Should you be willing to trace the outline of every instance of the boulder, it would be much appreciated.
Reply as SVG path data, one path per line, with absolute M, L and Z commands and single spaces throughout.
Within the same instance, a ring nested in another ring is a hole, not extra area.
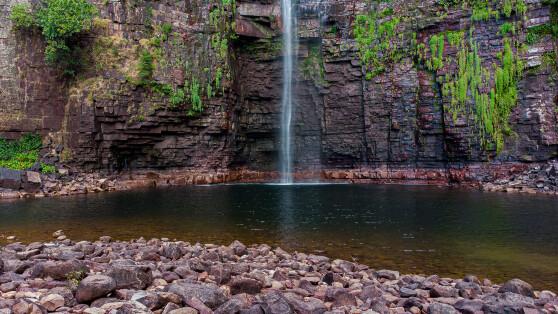
M 67 306 L 71 307 L 76 305 L 78 303 L 77 302 L 71 289 L 67 287 L 63 286 L 65 287 L 57 287 L 53 288 L 48 292 L 51 294 L 55 294 L 60 295 L 64 298 L 65 302 L 64 305 Z
M 398 271 L 384 270 L 379 270 L 374 273 L 375 274 L 377 278 L 382 278 L 390 280 L 395 280 L 399 278 L 400 274 Z
M 214 284 L 208 284 L 192 283 L 179 280 L 167 286 L 167 291 L 179 295 L 182 299 L 184 303 L 188 303 L 189 300 L 195 297 L 199 299 L 204 304 L 211 309 L 215 309 L 227 301 L 227 298 L 222 290 Z
M 34 277 L 42 277 L 40 278 L 50 277 L 56 280 L 66 280 L 69 274 L 74 273 L 81 273 L 88 274 L 88 269 L 83 262 L 75 260 L 70 260 L 62 262 L 48 261 L 39 263 L 35 265 L 31 271 L 31 276 Z
M 270 293 L 263 296 L 263 304 L 260 305 L 264 313 L 269 314 L 293 314 L 295 313 L 293 309 L 285 297 L 279 292 L 274 291 Z M 250 307 L 250 313 L 257 313 L 257 307 L 253 309 Z
M 326 301 L 333 302 L 334 306 L 356 306 L 357 302 L 356 298 L 348 289 L 340 288 L 328 288 L 326 292 Z
M 145 306 L 138 302 L 132 301 L 125 302 L 114 302 L 105 304 L 100 308 L 107 313 L 149 313 L 149 310 Z
M 152 292 L 144 291 L 138 291 L 138 292 L 133 295 L 132 295 L 131 299 L 132 301 L 136 301 L 146 306 L 148 309 L 153 310 L 157 309 L 160 305 L 160 301 L 158 295 Z
M 532 298 L 518 294 L 510 292 L 506 292 L 504 293 L 500 293 L 487 296 L 483 300 L 485 304 L 482 309 L 486 314 L 507 313 L 523 313 L 523 308 L 534 308 L 534 301 Z
M 121 300 L 111 297 L 105 297 L 97 299 L 91 303 L 91 308 L 99 308 L 108 303 L 120 302 Z
M 535 296 L 534 293 L 532 286 L 528 283 L 519 279 L 512 279 L 504 284 L 498 291 L 498 292 L 502 293 L 509 292 L 516 293 L 524 296 L 533 297 Z
M 403 287 L 399 289 L 400 295 L 400 296 L 404 298 L 416 297 L 417 295 L 417 291 L 413 289 L 405 288 L 407 287 Z
M 460 281 L 456 284 L 455 288 L 459 290 L 459 295 L 464 298 L 472 299 L 477 297 L 478 295 L 482 294 L 482 290 L 479 284 L 475 283 L 476 282 L 464 281 Z
M 244 244 L 239 241 L 235 241 L 229 245 L 229 248 L 233 250 L 234 254 L 238 256 L 242 256 L 248 253 L 247 248 Z
M 256 294 L 260 292 L 263 287 L 262 283 L 256 280 L 247 278 L 238 278 L 233 280 L 230 284 L 231 292 L 232 295 L 243 293 L 252 294 Z
M 15 314 L 46 314 L 47 310 L 43 307 L 35 303 L 25 299 L 20 299 L 17 303 L 13 305 L 12 309 L 12 313 Z
M 465 314 L 474 314 L 479 313 L 481 312 L 484 305 L 484 303 L 483 302 L 479 300 L 475 300 L 461 299 L 454 304 L 454 307 L 462 313 Z
M 164 244 L 159 253 L 163 256 L 168 258 L 172 260 L 177 260 L 181 258 L 184 254 L 184 253 L 178 245 L 174 243 L 169 243 L 171 244 Z
M 108 276 L 114 279 L 116 283 L 116 289 L 130 289 L 143 290 L 152 283 L 153 277 L 151 269 L 147 266 L 137 265 L 132 261 L 121 260 L 113 263 L 106 274 Z
M 436 284 L 430 289 L 430 296 L 433 298 L 446 297 L 444 298 L 453 297 L 457 297 L 459 292 L 458 290 L 450 286 L 444 286 Z
M 5 168 L 0 168 L 0 188 L 15 190 L 19 190 L 21 188 L 23 175 L 24 171 L 13 170 Z
M 441 303 L 433 303 L 428 306 L 428 310 L 427 313 L 430 314 L 460 314 L 460 312 L 450 305 Z
M 180 308 L 169 311 L 168 314 L 196 314 L 200 313 L 195 309 L 190 307 L 186 307 L 184 308 Z
M 214 312 L 216 314 L 220 314 L 237 313 L 241 310 L 244 304 L 241 300 L 234 298 L 232 298 L 217 308 Z
M 327 308 L 324 303 L 320 300 L 316 298 L 310 297 L 306 298 L 303 300 L 298 296 L 292 293 L 286 293 L 284 296 L 288 302 L 297 314 L 321 314 L 326 312 Z
M 58 294 L 50 294 L 40 299 L 40 300 L 39 304 L 44 307 L 44 308 L 50 312 L 53 312 L 64 305 L 65 301 L 64 297 Z
M 116 286 L 116 281 L 112 278 L 108 276 L 104 275 L 93 275 L 89 276 L 81 281 L 77 288 L 76 294 L 76 298 L 79 303 L 84 303 L 89 302 L 101 297 L 105 296 L 115 290 Z

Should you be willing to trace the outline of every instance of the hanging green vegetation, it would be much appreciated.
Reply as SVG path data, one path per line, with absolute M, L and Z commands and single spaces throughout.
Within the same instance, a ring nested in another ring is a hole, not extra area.
M 427 67 L 431 70 L 437 70 L 443 67 L 443 60 L 445 44 L 445 34 L 442 33 L 438 35 L 434 35 L 430 38 L 429 45 L 430 49 L 431 57 L 427 62 Z
M 79 33 L 85 32 L 91 29 L 94 16 L 97 14 L 97 8 L 86 0 L 47 0 L 39 4 L 39 9 L 33 10 L 28 4 L 16 4 L 12 9 L 10 17 L 12 22 L 17 29 L 28 29 L 36 27 L 40 29 L 46 42 L 45 55 L 45 60 L 47 64 L 60 66 L 64 70 L 66 74 L 74 75 L 79 66 L 79 56 L 74 55 L 76 51 L 74 42 L 76 37 Z
M 493 144 L 497 152 L 502 151 L 504 144 L 504 137 L 511 134 L 508 120 L 514 107 L 517 103 L 517 82 L 522 77 L 523 61 L 514 53 L 510 39 L 504 39 L 504 50 L 502 51 L 499 64 L 492 64 L 493 72 L 482 64 L 482 60 L 478 51 L 478 44 L 471 39 L 467 42 L 461 37 L 452 35 L 451 46 L 458 46 L 458 51 L 455 59 L 450 58 L 446 60 L 449 66 L 456 67 L 453 74 L 447 73 L 440 82 L 442 87 L 442 95 L 449 98 L 449 105 L 447 109 L 455 121 L 459 115 L 468 115 L 468 109 L 472 103 L 475 109 L 475 120 L 477 121 L 482 143 L 488 148 Z M 430 50 L 433 55 L 424 63 L 428 66 L 437 64 L 434 60 L 439 59 L 438 50 Z M 438 43 L 444 34 L 438 34 L 431 37 L 430 42 Z M 435 70 L 440 69 L 433 66 L 428 69 Z M 431 48 L 438 45 L 431 44 Z
M 386 65 L 395 63 L 401 59 L 401 53 L 398 53 L 398 47 L 396 39 L 396 30 L 401 20 L 398 16 L 393 16 L 393 9 L 386 9 L 379 13 L 372 11 L 367 14 L 361 14 L 356 16 L 353 31 L 358 51 L 358 55 L 361 62 L 366 71 L 366 79 L 371 79 L 382 73 L 386 70 Z

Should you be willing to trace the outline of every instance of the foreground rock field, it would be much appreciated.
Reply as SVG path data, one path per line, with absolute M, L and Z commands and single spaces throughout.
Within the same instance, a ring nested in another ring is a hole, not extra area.
M 249 314 L 264 313 L 282 314 L 291 313 L 309 314 L 328 313 L 431 313 L 435 314 L 468 313 L 558 313 L 558 297 L 550 291 L 536 291 L 527 283 L 515 278 L 502 285 L 496 285 L 485 279 L 481 281 L 473 276 L 457 279 L 442 278 L 436 275 L 401 275 L 396 271 L 373 269 L 367 266 L 321 256 L 287 252 L 279 248 L 262 245 L 248 247 L 236 241 L 228 246 L 193 244 L 162 239 L 146 240 L 142 238 L 128 242 L 113 241 L 110 237 L 102 237 L 96 242 L 73 242 L 57 231 L 53 242 L 24 244 L 13 243 L 0 247 L 0 313 L 13 314 L 54 312 L 63 313 L 170 313 L 174 314 L 241 313 Z

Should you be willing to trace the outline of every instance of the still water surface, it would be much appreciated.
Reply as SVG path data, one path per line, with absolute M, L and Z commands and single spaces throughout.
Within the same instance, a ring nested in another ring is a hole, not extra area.
M 531 282 L 536 288 L 558 290 L 558 197 L 496 194 L 431 187 L 361 185 L 222 185 L 218 186 L 200 186 L 120 192 L 72 197 L 0 202 L 0 235 L 15 235 L 23 242 L 48 240 L 53 231 L 63 229 L 69 237 L 75 240 L 93 240 L 105 234 L 120 239 L 162 237 L 175 238 L 192 242 L 227 244 L 237 239 L 248 244 L 265 243 L 286 249 L 327 255 L 361 262 L 376 268 L 391 268 L 407 273 L 421 273 L 457 277 L 471 273 L 500 282 L 517 276 Z

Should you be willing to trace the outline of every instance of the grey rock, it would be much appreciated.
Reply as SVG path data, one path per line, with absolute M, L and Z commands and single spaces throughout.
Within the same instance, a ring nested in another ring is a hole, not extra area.
M 458 290 L 450 286 L 444 286 L 436 284 L 431 288 L 430 292 L 430 296 L 434 298 L 443 297 L 457 297 L 459 292 L 458 291 Z
M 187 303 L 190 298 L 196 297 L 207 306 L 212 309 L 215 309 L 227 301 L 225 294 L 216 285 L 210 284 L 191 283 L 178 280 L 168 286 L 166 291 L 174 293 L 182 297 L 183 302 Z
M 531 285 L 524 281 L 519 279 L 512 279 L 504 284 L 498 291 L 498 292 L 502 293 L 509 292 L 516 293 L 524 296 L 533 297 L 535 296 Z
M 136 301 L 146 306 L 148 309 L 153 310 L 159 308 L 160 302 L 159 296 L 156 294 L 152 292 L 144 291 L 138 291 L 138 292 L 133 295 L 132 295 L 131 299 L 132 301 Z
M 485 304 L 484 305 L 482 310 L 487 314 L 506 313 L 523 313 L 523 308 L 534 308 L 534 301 L 532 298 L 518 294 L 510 292 L 506 292 L 504 293 L 500 293 L 487 296 L 483 300 Z
M 77 288 L 76 295 L 76 300 L 80 303 L 84 303 L 89 302 L 101 297 L 105 296 L 116 289 L 116 281 L 112 278 L 108 276 L 102 275 L 92 275 L 87 277 L 81 281 Z
M 473 314 L 478 313 L 483 310 L 482 309 L 484 305 L 483 301 L 477 300 L 471 300 L 464 299 L 457 301 L 454 305 L 454 307 L 462 313 L 465 314 Z
M 153 279 L 152 272 L 150 268 L 146 266 L 141 265 L 137 265 L 130 261 L 120 260 L 112 263 L 110 268 L 106 275 L 111 277 L 115 280 L 116 284 L 116 289 L 135 289 L 139 290 L 144 289 L 152 283 Z
M 244 305 L 242 301 L 234 298 L 232 298 L 217 308 L 214 312 L 216 314 L 222 314 L 237 313 L 242 309 L 243 305 Z
M 428 314 L 459 314 L 460 312 L 450 305 L 441 303 L 433 303 L 428 306 Z
M 400 295 L 400 296 L 404 298 L 415 297 L 417 296 L 417 294 L 416 290 L 403 287 L 399 289 Z
M 303 300 L 295 294 L 291 293 L 286 293 L 284 296 L 288 302 L 297 314 L 321 314 L 327 311 L 325 304 L 320 300 L 316 298 L 310 297 L 306 298 Z
M 391 280 L 395 280 L 399 278 L 400 275 L 398 271 L 384 270 L 379 270 L 375 272 L 375 275 L 379 278 L 383 278 Z
M 260 305 L 264 313 L 269 314 L 293 314 L 295 313 L 293 309 L 285 297 L 279 292 L 273 292 L 266 294 L 263 298 L 263 304 Z

